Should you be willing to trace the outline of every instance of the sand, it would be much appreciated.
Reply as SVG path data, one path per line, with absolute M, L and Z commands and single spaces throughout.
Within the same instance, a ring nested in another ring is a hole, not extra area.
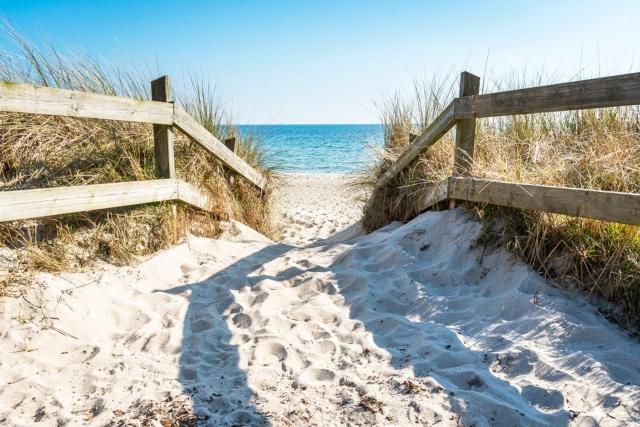
M 297 174 L 282 174 L 283 182 L 277 195 L 278 208 L 281 212 L 283 225 L 281 242 L 300 247 L 312 245 L 330 237 L 356 223 L 362 215 L 362 200 L 365 196 L 359 193 L 355 187 L 349 184 L 354 181 L 352 175 L 335 173 Z
M 199 421 L 200 425 L 506 425 L 627 425 L 640 423 L 640 342 L 601 317 L 583 296 L 561 292 L 511 256 L 476 242 L 482 228 L 461 209 L 423 214 L 407 224 L 395 223 L 365 237 L 351 222 L 361 206 L 336 189 L 340 181 L 335 177 L 311 176 L 293 179 L 290 199 L 282 206 L 292 224 L 284 242 L 273 242 L 239 223 L 230 223 L 220 239 L 191 238 L 132 267 L 107 266 L 88 273 L 39 275 L 40 283 L 21 299 L 7 299 L 2 302 L 0 345 L 0 424 L 13 425 L 161 425 L 167 418 Z M 305 191 L 303 181 L 318 191 Z

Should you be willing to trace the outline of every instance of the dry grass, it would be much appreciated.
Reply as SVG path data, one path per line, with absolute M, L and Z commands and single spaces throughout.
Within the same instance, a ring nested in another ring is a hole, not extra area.
M 476 132 L 476 149 L 473 176 L 498 180 L 613 191 L 640 192 L 640 114 L 637 107 L 517 116 L 479 120 Z M 616 319 L 629 326 L 640 317 L 640 268 L 639 261 L 640 237 L 638 227 L 519 210 L 467 205 L 487 226 L 484 238 L 500 242 L 517 254 L 537 270 L 558 283 L 578 286 L 612 301 Z M 450 132 L 386 189 L 376 195 L 378 202 L 373 209 L 365 213 L 364 222 L 370 231 L 392 220 L 406 220 L 416 215 L 417 200 L 426 188 L 450 175 L 453 162 L 453 140 Z M 372 182 L 407 145 L 410 130 L 419 134 L 433 117 L 433 111 L 447 104 L 454 94 L 457 82 L 453 76 L 434 85 L 416 85 L 416 99 L 407 103 L 396 97 L 383 105 L 383 123 L 385 127 L 385 147 L 376 168 L 370 172 L 368 182 Z M 486 92 L 543 84 L 539 81 L 522 84 L 518 81 L 489 88 Z M 424 93 L 430 94 L 425 102 Z
M 219 220 L 237 219 L 268 235 L 274 232 L 270 215 L 271 192 L 262 193 L 240 178 L 232 178 L 215 157 L 176 131 L 174 135 L 177 176 L 203 188 L 215 203 L 213 214 L 203 213 L 179 205 L 175 216 L 170 202 L 134 208 L 62 216 L 54 219 L 0 224 L 0 245 L 12 248 L 17 255 L 6 269 L 15 272 L 34 270 L 64 270 L 87 267 L 98 258 L 116 264 L 131 263 L 137 256 L 149 254 L 179 241 L 188 232 L 198 235 L 217 236 Z M 155 178 L 152 125 L 143 124 L 9 113 L 0 113 L 0 190 L 11 190 L 151 179 Z M 145 99 L 150 98 L 150 81 L 156 76 L 132 68 L 125 70 L 110 67 L 92 58 L 63 55 L 54 49 L 38 49 L 6 25 L 5 29 L 10 41 L 6 51 L 0 53 L 0 80 Z M 185 84 L 186 92 L 176 94 L 177 101 L 219 139 L 238 135 L 240 156 L 269 177 L 270 171 L 265 170 L 260 143 L 249 136 L 240 136 L 231 124 L 231 117 L 220 105 L 215 89 L 202 79 L 192 78 Z

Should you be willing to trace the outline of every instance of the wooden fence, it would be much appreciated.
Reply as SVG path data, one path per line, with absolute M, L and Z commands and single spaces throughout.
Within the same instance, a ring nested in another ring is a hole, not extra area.
M 377 181 L 374 192 L 367 205 L 370 210 L 377 201 L 376 193 L 393 184 L 394 179 L 422 153 L 426 151 L 452 128 L 456 127 L 454 159 L 452 176 L 433 186 L 421 201 L 420 210 L 426 210 L 446 201 L 458 200 L 540 211 L 636 225 L 640 225 L 640 194 L 522 184 L 471 178 L 471 170 L 473 165 L 476 119 L 487 117 L 635 105 L 640 104 L 640 73 L 630 74 L 479 95 L 480 78 L 464 71 L 461 75 L 459 97 L 453 100 L 421 134 L 415 137 L 409 146 Z
M 266 179 L 236 154 L 235 140 L 222 143 L 183 109 L 173 103 L 169 76 L 164 76 L 151 82 L 152 101 L 137 100 L 120 97 L 10 83 L 0 83 L 0 112 L 11 112 L 148 123 L 153 123 L 155 163 L 158 180 L 75 186 L 0 192 L 0 221 L 9 221 L 166 201 L 178 200 L 203 210 L 209 210 L 210 204 L 206 195 L 197 188 L 183 181 L 176 179 L 172 133 L 172 127 L 176 128 L 218 158 L 227 168 L 246 179 L 260 190 L 265 190 Z

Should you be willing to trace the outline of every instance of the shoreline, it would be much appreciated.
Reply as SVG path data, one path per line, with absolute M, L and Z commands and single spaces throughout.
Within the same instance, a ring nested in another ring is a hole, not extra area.
M 277 176 L 286 175 L 355 175 L 355 176 L 364 174 L 367 171 L 340 172 L 325 172 L 305 171 L 299 172 L 291 171 L 281 172 L 276 170 L 273 174 Z

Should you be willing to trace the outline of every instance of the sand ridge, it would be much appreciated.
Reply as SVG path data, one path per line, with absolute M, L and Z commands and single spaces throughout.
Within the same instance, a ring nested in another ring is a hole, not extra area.
M 134 267 L 107 267 L 101 272 L 40 276 L 47 286 L 35 287 L 24 299 L 3 301 L 0 343 L 0 424 L 15 425 L 137 425 L 178 417 L 205 425 L 477 425 L 630 425 L 640 423 L 640 343 L 622 330 L 602 319 L 584 297 L 562 293 L 513 257 L 476 243 L 482 227 L 460 209 L 427 213 L 406 224 L 395 223 L 365 237 L 355 225 L 326 239 L 335 225 L 300 225 L 300 236 L 292 233 L 285 242 L 273 242 L 239 223 L 230 223 L 220 239 L 189 238 L 187 242 L 162 252 Z M 345 197 L 339 203 L 328 189 L 320 218 L 340 217 L 347 209 L 361 209 L 357 202 Z M 303 203 L 300 198 L 287 218 L 294 218 Z M 323 230 L 318 240 L 308 230 Z M 314 184 L 326 188 L 326 180 Z

